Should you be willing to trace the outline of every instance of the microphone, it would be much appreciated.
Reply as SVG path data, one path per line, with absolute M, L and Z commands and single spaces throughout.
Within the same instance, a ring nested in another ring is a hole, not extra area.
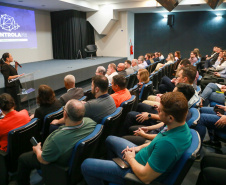
M 14 61 L 21 69 L 22 67 L 15 59 Z

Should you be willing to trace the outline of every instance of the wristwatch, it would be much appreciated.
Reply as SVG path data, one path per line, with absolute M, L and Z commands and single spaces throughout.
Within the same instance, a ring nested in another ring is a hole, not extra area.
M 151 114 L 149 112 L 148 116 L 149 120 L 151 118 Z

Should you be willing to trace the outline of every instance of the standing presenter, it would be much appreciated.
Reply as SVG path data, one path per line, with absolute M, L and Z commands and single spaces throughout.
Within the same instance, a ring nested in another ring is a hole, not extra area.
M 5 53 L 2 55 L 1 64 L 1 73 L 3 74 L 4 78 L 5 88 L 5 92 L 11 95 L 13 98 L 16 104 L 16 110 L 20 111 L 20 99 L 17 94 L 21 91 L 19 89 L 22 87 L 20 81 L 15 79 L 17 78 L 24 75 L 25 74 L 18 75 L 17 71 L 18 65 L 17 61 L 16 63 L 15 61 L 15 68 L 9 63 L 13 62 L 13 58 L 11 54 L 9 53 Z M 14 79 L 16 80 L 9 83 L 10 80 L 12 80 Z

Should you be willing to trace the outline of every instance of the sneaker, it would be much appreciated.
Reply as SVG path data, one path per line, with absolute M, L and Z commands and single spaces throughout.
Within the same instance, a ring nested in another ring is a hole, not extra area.
M 220 149 L 221 147 L 221 142 L 217 141 L 207 140 L 209 141 L 203 141 L 202 144 L 204 146 L 213 147 L 211 148 Z

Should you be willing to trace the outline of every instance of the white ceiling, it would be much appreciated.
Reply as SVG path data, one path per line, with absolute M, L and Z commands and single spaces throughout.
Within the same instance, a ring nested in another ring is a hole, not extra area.
M 56 11 L 72 9 L 88 12 L 89 11 L 97 11 L 99 6 L 105 4 L 109 4 L 118 8 L 115 10 L 122 11 L 129 11 L 135 13 L 142 13 L 157 12 L 168 11 L 160 5 L 154 0 L 148 0 L 150 1 L 144 0 L 0 0 L 0 3 L 5 3 L 20 6 L 27 7 L 40 10 L 51 11 Z M 213 10 L 205 3 L 205 0 L 182 0 L 182 2 L 173 10 L 174 12 L 181 11 L 209 11 Z M 220 5 L 217 9 L 220 10 L 226 10 L 226 0 L 224 0 L 224 3 Z

